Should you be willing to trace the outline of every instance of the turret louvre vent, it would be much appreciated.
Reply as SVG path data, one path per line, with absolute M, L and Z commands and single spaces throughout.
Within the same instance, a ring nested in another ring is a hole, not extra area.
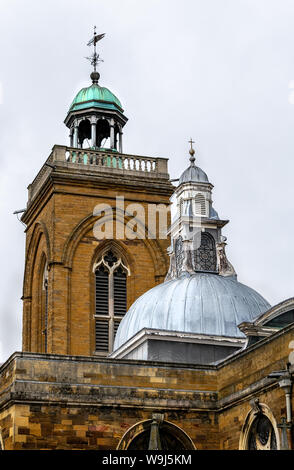
M 206 208 L 205 199 L 203 195 L 199 193 L 195 196 L 195 202 L 196 214 L 202 215 L 206 215 Z

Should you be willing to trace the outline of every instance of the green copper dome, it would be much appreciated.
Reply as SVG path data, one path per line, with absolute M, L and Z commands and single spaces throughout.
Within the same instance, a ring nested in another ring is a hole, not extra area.
M 123 111 L 121 103 L 118 99 L 108 88 L 102 87 L 97 84 L 92 84 L 91 86 L 81 89 L 76 96 L 71 105 L 69 111 L 75 111 L 95 107 L 99 108 L 119 110 L 120 112 L 124 112 Z

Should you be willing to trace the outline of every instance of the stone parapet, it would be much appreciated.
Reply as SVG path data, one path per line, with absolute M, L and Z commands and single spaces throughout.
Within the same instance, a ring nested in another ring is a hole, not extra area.
M 127 178 L 144 179 L 148 185 L 153 181 L 157 184 L 169 182 L 169 177 L 167 165 L 168 159 L 159 157 L 150 157 L 118 153 L 118 152 L 87 149 L 81 149 L 65 146 L 55 145 L 50 155 L 28 188 L 29 191 L 28 204 L 34 199 L 38 192 L 45 182 L 52 170 L 59 170 L 78 171 L 84 174 L 90 174 L 104 176 L 114 176 Z

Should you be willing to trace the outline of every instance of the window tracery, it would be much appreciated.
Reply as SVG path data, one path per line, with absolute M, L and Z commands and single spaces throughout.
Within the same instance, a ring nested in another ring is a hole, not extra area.
M 206 232 L 201 232 L 201 243 L 199 248 L 194 251 L 194 260 L 195 270 L 197 271 L 212 272 L 216 272 L 217 266 L 217 262 L 215 242 L 213 236 Z
M 114 338 L 120 322 L 127 310 L 127 277 L 130 273 L 129 269 L 122 260 L 114 251 L 110 249 L 105 252 L 94 267 L 95 279 L 95 351 L 102 353 L 110 353 L 113 349 Z

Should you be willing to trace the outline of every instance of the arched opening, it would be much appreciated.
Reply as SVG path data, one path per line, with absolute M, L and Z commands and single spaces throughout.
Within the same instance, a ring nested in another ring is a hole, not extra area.
M 175 451 L 182 450 L 196 450 L 196 449 L 190 437 L 179 427 L 167 421 L 158 419 L 155 418 L 137 423 L 126 432 L 118 445 L 117 450 L 171 450 Z
M 217 261 L 215 241 L 213 236 L 207 232 L 201 232 L 201 242 L 200 246 L 194 253 L 194 270 L 202 272 L 216 272 L 217 268 Z
M 112 353 L 115 334 L 121 321 L 127 310 L 127 276 L 130 272 L 128 267 L 124 263 L 121 257 L 114 250 L 110 248 L 103 253 L 94 267 L 95 279 L 95 352 L 103 354 Z
M 100 119 L 97 121 L 96 128 L 96 146 L 99 148 L 110 148 L 110 139 L 109 141 L 110 135 L 110 126 L 107 120 L 105 119 Z
M 275 433 L 272 424 L 268 418 L 265 415 L 261 414 L 256 417 L 251 427 L 248 438 L 248 450 L 277 450 L 277 445 Z
M 275 419 L 270 409 L 265 405 L 259 403 L 257 399 L 254 407 L 248 414 L 242 429 L 239 446 L 240 450 L 276 450 L 280 448 L 279 435 Z
M 78 141 L 81 148 L 90 148 L 91 146 L 91 125 L 89 119 L 85 119 L 80 122 L 78 129 Z

